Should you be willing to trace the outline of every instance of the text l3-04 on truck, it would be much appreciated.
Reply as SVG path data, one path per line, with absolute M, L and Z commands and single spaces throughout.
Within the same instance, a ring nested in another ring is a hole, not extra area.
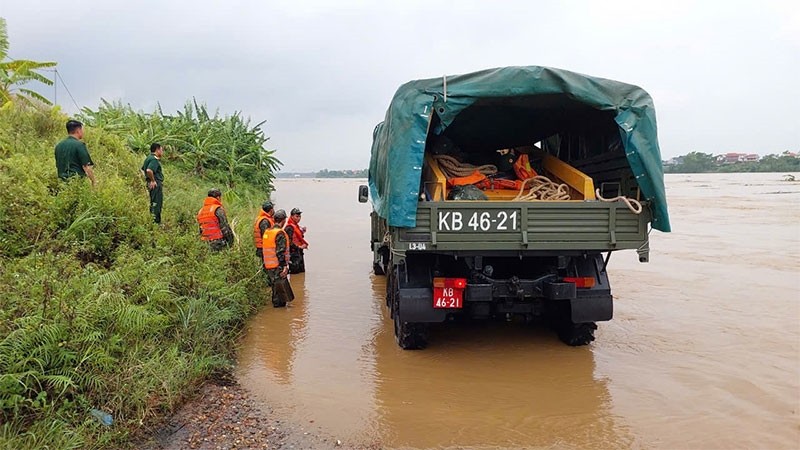
M 635 86 L 546 67 L 508 67 L 449 77 L 412 81 L 399 87 L 382 122 L 374 130 L 368 185 L 359 187 L 359 202 L 373 201 L 371 239 L 375 273 L 387 276 L 386 302 L 393 320 L 398 344 L 405 349 L 424 348 L 429 324 L 462 318 L 540 321 L 553 325 L 562 340 L 569 345 L 585 345 L 593 340 L 597 322 L 613 318 L 613 298 L 606 268 L 612 251 L 635 250 L 641 263 L 649 261 L 649 230 L 670 231 L 654 108 L 649 94 Z

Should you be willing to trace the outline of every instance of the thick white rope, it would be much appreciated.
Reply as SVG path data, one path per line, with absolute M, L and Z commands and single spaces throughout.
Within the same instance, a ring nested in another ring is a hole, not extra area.
M 447 177 L 448 178 L 452 178 L 468 176 L 474 173 L 476 170 L 485 176 L 496 174 L 498 170 L 496 166 L 491 164 L 476 166 L 466 163 L 462 163 L 452 156 L 446 155 L 435 155 L 434 158 Z
M 623 201 L 627 206 L 633 213 L 639 215 L 642 211 L 642 206 L 640 202 L 635 199 L 622 196 L 618 196 L 611 198 L 606 198 L 602 197 L 600 193 L 600 189 L 598 188 L 595 193 L 598 200 L 605 202 L 610 202 Z
M 545 200 L 553 201 L 562 200 L 570 200 L 569 187 L 565 184 L 559 184 L 552 181 L 547 177 L 538 175 L 523 181 L 520 191 L 513 201 L 522 201 Z M 526 194 L 525 189 L 530 184 L 530 189 Z

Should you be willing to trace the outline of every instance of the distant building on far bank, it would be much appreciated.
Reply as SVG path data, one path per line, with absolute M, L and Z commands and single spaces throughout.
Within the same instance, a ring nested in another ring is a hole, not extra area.
M 743 162 L 757 162 L 760 160 L 760 156 L 758 154 L 736 153 L 724 153 L 716 156 L 716 162 L 720 164 L 729 164 Z
M 315 173 L 311 172 L 279 172 L 276 174 L 276 178 L 314 178 Z
M 666 166 L 670 166 L 682 164 L 684 159 L 684 156 L 677 156 L 679 157 L 674 157 L 667 160 L 662 161 L 662 165 Z

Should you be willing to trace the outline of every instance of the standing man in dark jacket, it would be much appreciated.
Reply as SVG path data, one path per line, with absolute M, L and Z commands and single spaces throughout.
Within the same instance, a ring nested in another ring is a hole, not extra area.
M 89 154 L 87 147 L 82 141 L 84 135 L 83 124 L 76 120 L 67 120 L 66 127 L 69 136 L 57 144 L 55 148 L 55 161 L 57 170 L 57 174 L 60 179 L 65 180 L 77 175 L 83 177 L 87 177 L 91 180 L 92 186 L 95 186 L 96 180 L 93 171 L 94 164 Z
M 150 200 L 150 213 L 153 215 L 155 224 L 161 224 L 161 214 L 163 203 L 163 182 L 164 178 L 162 169 L 160 159 L 163 154 L 163 147 L 158 143 L 153 143 L 150 147 L 150 153 L 145 160 L 141 169 L 147 182 Z
M 197 215 L 197 220 L 200 227 L 200 231 L 201 239 L 208 242 L 212 250 L 217 251 L 232 245 L 234 241 L 234 235 L 228 223 L 225 212 L 220 199 L 222 194 L 218 188 L 214 188 L 209 191 L 202 207 Z

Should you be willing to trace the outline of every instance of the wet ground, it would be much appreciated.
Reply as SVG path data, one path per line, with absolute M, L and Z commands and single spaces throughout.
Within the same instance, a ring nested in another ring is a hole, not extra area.
M 264 405 L 255 404 L 248 394 L 236 384 L 219 384 L 211 382 L 204 385 L 190 402 L 186 404 L 160 429 L 137 447 L 152 450 L 198 449 L 203 450 L 241 448 L 274 448 L 284 440 L 284 433 L 280 428 L 280 423 L 270 421 Z
M 651 263 L 639 264 L 634 251 L 615 253 L 610 260 L 610 274 L 615 296 L 615 319 L 600 324 L 594 344 L 578 348 L 565 347 L 549 330 L 504 324 L 436 328 L 426 351 L 400 351 L 384 306 L 385 279 L 371 275 L 368 205 L 356 203 L 358 180 L 280 180 L 275 197 L 280 208 L 301 207 L 311 246 L 306 255 L 307 274 L 291 278 L 297 299 L 286 309 L 266 308 L 251 321 L 239 355 L 238 380 L 253 397 L 270 408 L 273 419 L 344 445 L 409 448 L 800 448 L 800 183 L 782 182 L 782 174 L 702 174 L 666 176 L 673 233 L 651 233 Z

